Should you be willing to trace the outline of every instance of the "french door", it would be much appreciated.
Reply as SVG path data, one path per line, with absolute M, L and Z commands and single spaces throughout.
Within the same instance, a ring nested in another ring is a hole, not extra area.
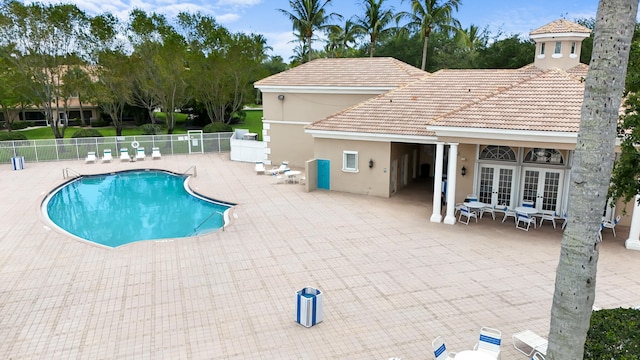
M 533 168 L 523 168 L 522 185 L 522 201 L 533 201 L 536 209 L 554 211 L 560 212 L 561 201 L 564 171 L 560 170 Z
M 514 196 L 514 182 L 515 166 L 486 165 L 481 165 L 479 174 L 478 201 L 488 204 L 514 206 L 518 206 L 511 203 Z

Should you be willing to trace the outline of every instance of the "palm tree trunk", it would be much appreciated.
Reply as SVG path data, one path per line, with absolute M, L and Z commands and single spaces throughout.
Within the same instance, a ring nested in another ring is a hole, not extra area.
M 428 44 L 429 40 L 429 36 L 425 36 L 424 39 L 423 45 L 422 56 L 421 70 L 425 71 L 426 67 L 427 56 Z
M 630 47 L 639 0 L 600 0 L 596 20 L 593 51 L 589 71 L 586 79 L 580 129 L 570 180 L 569 207 L 569 221 L 561 243 L 559 262 L 557 269 L 551 317 L 547 359 L 584 359 L 584 346 L 594 302 L 599 245 L 598 231 L 601 223 L 602 210 L 606 205 L 606 196 L 613 165 L 618 114 L 623 92 Z

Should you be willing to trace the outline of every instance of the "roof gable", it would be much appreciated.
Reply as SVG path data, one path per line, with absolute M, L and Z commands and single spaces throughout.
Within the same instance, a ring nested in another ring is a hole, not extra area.
M 592 31 L 588 28 L 579 24 L 562 19 L 558 19 L 541 27 L 530 32 L 530 36 L 540 35 L 547 34 L 561 34 L 570 33 L 587 34 L 587 37 Z
M 429 73 L 390 57 L 372 57 L 367 58 L 333 58 L 317 59 L 258 81 L 254 84 L 256 88 L 277 86 L 288 87 L 364 87 L 383 87 L 392 89 L 425 76 Z
M 381 95 L 309 125 L 306 129 L 315 130 L 410 135 L 432 136 L 434 132 L 427 130 L 427 125 L 435 120 L 506 90 L 527 79 L 541 75 L 543 71 L 533 66 L 528 66 L 515 70 L 441 70 L 427 77 Z

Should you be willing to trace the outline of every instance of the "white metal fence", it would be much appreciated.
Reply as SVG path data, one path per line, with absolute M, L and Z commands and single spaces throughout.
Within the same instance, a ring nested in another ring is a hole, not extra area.
M 230 140 L 234 133 L 212 133 L 189 132 L 189 134 L 149 135 L 87 138 L 73 138 L 38 140 L 0 141 L 0 163 L 10 163 L 12 157 L 23 156 L 25 162 L 34 162 L 84 159 L 91 150 L 101 157 L 105 149 L 110 149 L 114 157 L 118 158 L 120 150 L 126 148 L 129 154 L 135 154 L 136 148 L 144 148 L 145 154 L 150 155 L 153 147 L 158 147 L 162 155 L 218 152 L 217 153 L 230 151 Z

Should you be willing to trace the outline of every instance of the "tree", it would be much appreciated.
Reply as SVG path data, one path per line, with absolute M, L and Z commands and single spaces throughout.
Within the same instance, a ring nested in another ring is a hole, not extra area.
M 438 29 L 444 31 L 448 31 L 460 28 L 460 23 L 452 16 L 453 10 L 457 11 L 461 1 L 459 0 L 447 0 L 441 3 L 441 0 L 411 0 L 412 13 L 403 12 L 398 15 L 409 19 L 408 27 L 418 30 L 423 40 L 422 58 L 421 67 L 422 70 L 426 70 L 428 44 L 430 36 L 433 30 Z
M 619 133 L 622 137 L 620 147 L 621 151 L 619 159 L 615 163 L 608 196 L 610 200 L 622 198 L 625 203 L 633 200 L 636 195 L 640 194 L 640 151 L 638 151 L 637 144 L 640 144 L 640 24 L 636 24 L 631 47 L 627 75 L 625 85 L 625 95 L 624 114 L 621 118 L 622 122 L 620 125 Z
M 131 98 L 131 89 L 132 85 L 128 75 L 131 73 L 129 66 L 129 57 L 120 49 L 114 50 L 106 50 L 97 56 L 100 64 L 96 69 L 94 76 L 97 80 L 94 85 L 95 92 L 98 103 L 102 110 L 111 117 L 117 136 L 121 136 L 123 128 L 122 116 L 125 105 Z
M 509 37 L 499 40 L 495 40 L 487 47 L 478 51 L 477 67 L 491 69 L 515 69 L 530 64 L 535 54 L 535 45 L 532 41 L 526 40 L 521 40 L 518 35 L 514 34 Z M 501 35 L 499 33 L 496 38 Z
M 86 119 L 84 118 L 83 105 L 83 101 L 93 98 L 89 95 L 92 94 L 92 81 L 81 65 L 72 65 L 67 68 L 66 72 L 63 73 L 62 78 L 62 94 L 64 99 L 69 99 L 75 96 L 78 99 L 80 111 L 80 120 L 82 125 L 86 126 Z
M 231 34 L 224 28 L 218 25 L 212 17 L 197 14 L 193 15 L 181 13 L 178 17 L 181 28 L 185 35 L 189 50 L 188 58 L 190 78 L 194 95 L 197 101 L 205 107 L 207 114 L 212 121 L 229 123 L 234 113 L 242 108 L 247 98 L 253 99 L 253 90 L 252 83 L 268 74 L 263 64 L 266 59 L 266 39 L 260 35 L 248 35 L 240 33 Z
M 362 17 L 356 17 L 356 25 L 361 32 L 368 35 L 369 39 L 369 56 L 373 57 L 376 45 L 380 37 L 385 35 L 390 29 L 389 25 L 393 22 L 394 18 L 392 10 L 383 8 L 384 0 L 362 0 L 365 7 L 365 15 Z
M 638 7 L 638 0 L 601 0 L 598 7 L 594 37 L 594 47 L 585 86 L 580 128 L 570 179 L 568 224 L 562 240 L 559 262 L 557 269 L 550 325 L 547 359 L 583 359 L 584 346 L 594 302 L 599 245 L 598 231 L 601 223 L 602 210 L 606 205 L 606 195 L 613 165 L 618 114 L 622 97 L 632 35 Z
M 298 31 L 302 44 L 302 48 L 307 51 L 307 61 L 311 61 L 312 57 L 312 43 L 314 32 L 325 29 L 328 25 L 329 20 L 336 18 L 342 19 L 341 15 L 334 13 L 326 14 L 326 7 L 330 4 L 331 0 L 290 0 L 289 2 L 292 12 L 282 9 L 278 10 L 287 17 L 292 23 L 294 31 Z
M 358 36 L 362 33 L 356 24 L 350 19 L 345 21 L 344 26 L 336 25 L 330 25 L 326 30 L 328 40 L 324 50 L 332 57 L 336 58 L 343 57 L 347 57 L 354 52 L 352 46 L 356 44 Z
M 0 7 L 0 37 L 3 47 L 0 56 L 11 63 L 26 78 L 31 80 L 24 83 L 29 86 L 26 94 L 32 103 L 43 109 L 47 120 L 56 138 L 63 138 L 67 123 L 56 121 L 60 112 L 61 102 L 65 101 L 61 93 L 61 80 L 67 65 L 73 59 L 88 57 L 87 39 L 90 39 L 91 23 L 90 18 L 82 11 L 74 5 L 65 4 L 55 5 L 46 5 L 41 3 L 23 4 L 17 1 L 4 1 Z

